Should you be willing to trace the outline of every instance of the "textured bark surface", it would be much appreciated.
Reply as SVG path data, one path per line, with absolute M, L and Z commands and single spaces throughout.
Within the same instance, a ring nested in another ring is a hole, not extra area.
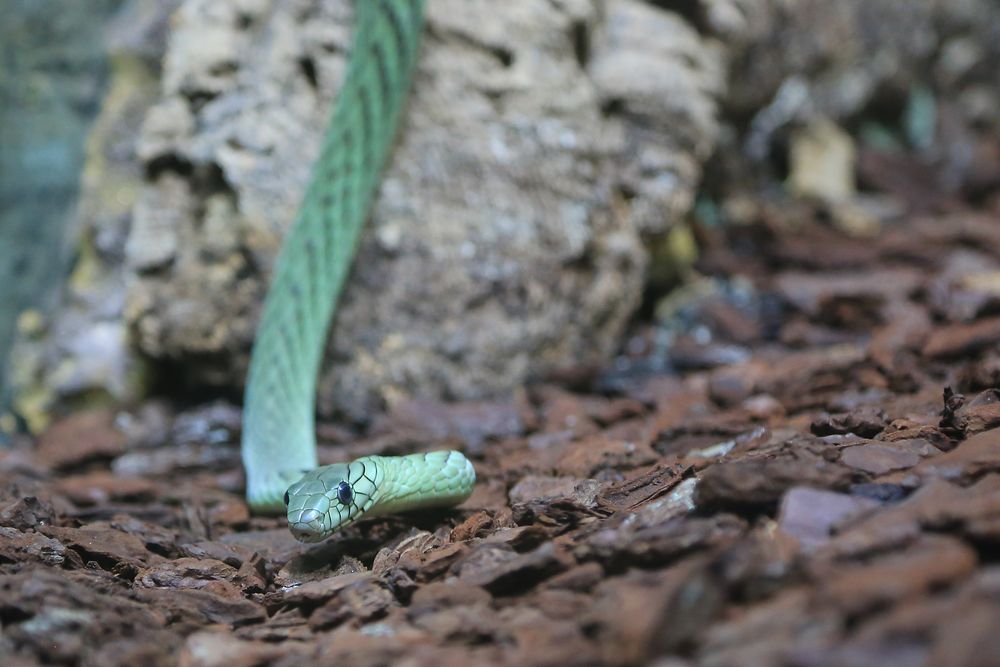
M 473 397 L 502 393 L 527 378 L 581 360 L 607 360 L 641 295 L 646 256 L 640 236 L 662 232 L 689 208 L 695 183 L 716 136 L 715 103 L 725 77 L 721 51 L 680 16 L 637 1 L 498 4 L 430 1 L 424 48 L 406 120 L 340 309 L 318 401 L 322 413 L 340 410 L 359 418 L 374 406 L 411 395 Z M 342 0 L 218 1 L 186 0 L 173 15 L 164 55 L 160 98 L 146 114 L 133 154 L 146 178 L 134 196 L 122 270 L 116 257 L 104 261 L 127 288 L 123 311 L 135 350 L 193 382 L 239 391 L 272 262 L 300 198 L 341 77 L 350 43 L 350 6 Z M 22 374 L 51 390 L 53 359 Z M 121 39 L 127 52 L 157 36 L 149 31 L 131 36 L 126 27 Z M 108 390 L 109 378 L 91 372 L 83 383 Z M 80 355 L 59 353 L 58 366 L 78 368 Z M 99 233 L 108 228 L 102 212 L 95 212 L 91 227 Z M 55 395 L 78 390 L 55 378 Z
M 787 207 L 800 224 L 794 232 L 773 216 L 729 228 L 704 245 L 703 267 L 719 277 L 744 276 L 746 293 L 711 292 L 691 300 L 686 309 L 691 336 L 669 350 L 673 365 L 698 371 L 649 373 L 638 350 L 631 371 L 617 370 L 579 392 L 554 384 L 530 387 L 511 399 L 465 403 L 410 402 L 380 416 L 366 434 L 329 423 L 320 426 L 322 462 L 369 454 L 455 447 L 465 450 L 478 471 L 475 493 L 460 508 L 362 520 L 321 544 L 297 544 L 279 518 L 251 518 L 243 501 L 239 454 L 240 409 L 221 401 L 180 412 L 151 402 L 132 410 L 76 412 L 48 429 L 36 442 L 0 451 L 0 657 L 5 665 L 185 666 L 339 664 L 570 666 L 693 665 L 728 666 L 985 665 L 998 653 L 1000 506 L 1000 226 L 995 205 L 933 220 L 909 215 L 893 229 L 863 240 L 831 230 L 825 216 Z M 732 261 L 736 245 L 751 250 L 754 261 Z M 634 337 L 647 340 L 654 332 L 642 326 Z M 977 263 L 968 262 L 970 243 L 978 248 Z
M 893 118 L 922 84 L 945 92 L 950 105 L 938 111 L 944 127 L 997 127 L 996 49 L 1000 10 L 986 0 L 903 0 L 849 1 L 709 0 L 677 5 L 629 0 L 497 3 L 431 0 L 425 46 L 407 118 L 338 318 L 321 384 L 320 411 L 363 417 L 371 407 L 410 396 L 476 397 L 502 393 L 524 379 L 573 362 L 606 360 L 641 295 L 648 242 L 690 211 L 706 157 L 716 148 L 722 167 L 758 176 L 773 171 L 760 160 L 782 160 L 795 131 L 815 121 Z M 130 395 L 143 386 L 140 360 L 155 360 L 155 380 L 166 376 L 238 395 L 270 267 L 306 180 L 350 46 L 350 7 L 344 0 L 176 0 L 172 3 L 132 0 L 111 31 L 116 76 L 93 139 L 82 195 L 80 259 L 61 311 L 15 359 L 23 412 L 40 424 L 50 406 L 71 396 Z M 949 182 L 962 182 L 976 167 L 984 146 L 968 133 L 952 132 L 948 150 L 930 156 L 947 164 Z M 734 198 L 725 211 L 737 220 L 746 207 Z
M 678 17 L 638 2 L 611 3 L 600 13 L 598 3 L 475 3 L 439 1 L 429 3 L 426 39 L 405 124 L 339 311 L 318 399 L 321 413 L 338 408 L 361 418 L 375 405 L 413 395 L 473 398 L 504 392 L 527 378 L 579 359 L 606 360 L 639 300 L 645 260 L 639 232 L 661 230 L 689 204 L 698 168 L 714 141 L 713 96 L 721 90 L 723 70 L 718 56 Z M 128 270 L 134 275 L 125 312 L 141 352 L 155 359 L 179 359 L 194 380 L 238 388 L 273 259 L 301 195 L 343 71 L 350 33 L 350 13 L 345 2 L 218 3 L 191 0 L 177 13 L 166 57 L 163 100 L 147 116 L 139 152 L 153 176 L 139 198 L 127 247 Z M 633 114 L 605 113 L 611 102 Z M 687 121 L 671 129 L 670 118 Z M 666 37 L 671 49 L 657 49 Z
M 984 0 L 847 0 L 843 2 L 756 0 L 737 0 L 717 3 L 731 12 L 706 12 L 706 22 L 729 34 L 732 58 L 725 107 L 735 118 L 752 118 L 745 146 L 752 153 L 762 155 L 787 128 L 817 117 L 856 120 L 860 115 L 886 119 L 899 112 L 915 87 L 925 86 L 946 92 L 964 121 L 996 127 L 1000 122 L 1000 73 L 993 65 L 1000 56 L 1000 6 Z M 971 147 L 957 144 L 951 150 L 967 152 Z

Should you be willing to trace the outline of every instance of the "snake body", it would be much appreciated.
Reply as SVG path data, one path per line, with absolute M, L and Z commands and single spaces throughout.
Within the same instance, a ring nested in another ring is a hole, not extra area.
M 350 463 L 317 467 L 314 414 L 317 377 L 329 325 L 395 133 L 415 63 L 423 19 L 424 0 L 356 0 L 354 40 L 347 73 L 300 209 L 279 253 L 252 352 L 244 403 L 242 454 L 247 480 L 247 501 L 253 511 L 264 514 L 286 513 L 294 536 L 303 541 L 318 541 L 361 516 L 455 504 L 469 496 L 476 477 L 471 465 L 459 452 L 435 452 L 402 457 L 364 457 Z

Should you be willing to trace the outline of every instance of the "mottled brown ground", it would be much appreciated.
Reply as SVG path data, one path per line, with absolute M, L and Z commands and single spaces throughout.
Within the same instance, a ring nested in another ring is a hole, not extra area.
M 974 213 L 959 202 L 928 206 L 913 193 L 896 195 L 922 204 L 875 238 L 854 238 L 834 230 L 806 206 L 760 204 L 751 224 L 703 232 L 702 272 L 725 280 L 687 299 L 664 327 L 639 325 L 616 369 L 595 373 L 581 369 L 530 387 L 507 401 L 455 405 L 408 403 L 379 418 L 360 438 L 338 425 L 323 425 L 324 459 L 459 446 L 475 461 L 480 481 L 473 497 L 461 509 L 366 522 L 315 548 L 297 544 L 276 520 L 250 518 L 241 496 L 237 409 L 221 403 L 178 412 L 163 404 L 67 416 L 38 440 L 0 454 L 0 656 L 5 667 L 47 663 L 94 665 L 459 665 L 494 663 L 517 665 L 983 665 L 1000 663 L 1000 208 L 980 200 Z

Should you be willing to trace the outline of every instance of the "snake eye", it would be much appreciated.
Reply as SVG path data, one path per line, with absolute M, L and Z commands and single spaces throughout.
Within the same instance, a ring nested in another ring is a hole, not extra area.
M 287 507 L 289 503 L 290 500 L 289 493 L 286 491 L 283 497 L 283 501 L 285 506 Z
M 344 505 L 348 505 L 352 502 L 353 496 L 353 492 L 349 483 L 345 481 L 341 481 L 337 488 L 337 497 L 340 503 Z

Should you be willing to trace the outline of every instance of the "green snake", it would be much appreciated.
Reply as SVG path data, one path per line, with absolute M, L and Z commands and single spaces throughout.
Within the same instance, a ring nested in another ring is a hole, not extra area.
M 320 541 L 358 518 L 414 509 L 449 506 L 462 502 L 472 491 L 476 475 L 469 461 L 458 451 L 441 451 L 397 457 L 366 456 L 349 463 L 317 467 L 314 413 L 317 376 L 334 308 L 346 278 L 361 229 L 370 210 L 383 166 L 393 140 L 415 63 L 423 20 L 424 0 L 356 0 L 354 40 L 345 79 L 335 104 L 332 119 L 297 216 L 281 247 L 254 344 L 245 393 L 242 438 L 242 457 L 247 479 L 246 499 L 254 513 L 286 514 L 292 535 L 304 542 Z

